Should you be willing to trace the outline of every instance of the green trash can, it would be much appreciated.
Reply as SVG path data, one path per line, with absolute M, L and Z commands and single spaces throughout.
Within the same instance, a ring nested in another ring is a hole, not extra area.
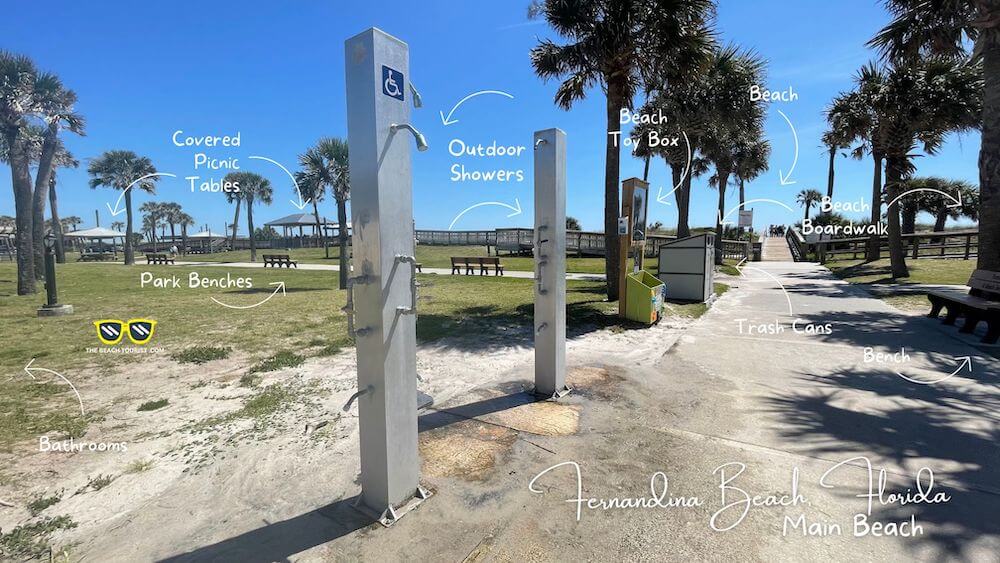
M 626 300 L 625 315 L 627 319 L 651 325 L 658 321 L 663 307 L 665 291 L 665 284 L 645 270 L 641 270 L 637 273 L 627 274 L 626 279 Z

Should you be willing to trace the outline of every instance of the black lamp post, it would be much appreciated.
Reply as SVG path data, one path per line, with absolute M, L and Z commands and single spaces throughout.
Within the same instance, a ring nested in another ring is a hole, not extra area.
M 45 285 L 47 296 L 47 303 L 39 308 L 37 312 L 38 316 L 61 316 L 70 314 L 74 311 L 72 305 L 60 304 L 58 302 L 56 275 L 56 259 L 54 250 L 56 243 L 56 238 L 54 234 L 50 232 L 44 237 L 43 241 L 45 252 Z

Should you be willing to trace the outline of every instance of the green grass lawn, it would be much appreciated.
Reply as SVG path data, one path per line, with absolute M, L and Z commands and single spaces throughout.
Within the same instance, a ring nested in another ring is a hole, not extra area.
M 169 266 L 69 263 L 58 267 L 60 301 L 75 306 L 73 316 L 38 319 L 36 310 L 44 301 L 44 291 L 32 296 L 16 297 L 16 269 L 12 263 L 0 263 L 0 324 L 3 334 L 0 354 L 0 449 L 43 428 L 61 429 L 66 435 L 78 435 L 87 425 L 67 409 L 46 409 L 53 393 L 72 403 L 73 396 L 66 387 L 57 384 L 33 385 L 21 369 L 34 357 L 36 367 L 50 369 L 77 377 L 99 377 L 115 366 L 134 365 L 139 374 L 147 354 L 115 354 L 94 352 L 108 347 L 97 341 L 94 320 L 150 318 L 158 322 L 154 336 L 145 349 L 155 348 L 175 361 L 198 363 L 237 353 L 251 374 L 254 367 L 273 362 L 292 366 L 308 357 L 330 355 L 351 344 L 346 332 L 345 292 L 337 288 L 337 273 L 325 271 Z M 451 336 L 483 335 L 483 345 L 531 344 L 534 285 L 531 279 L 423 274 L 417 278 L 420 284 L 417 326 L 418 341 L 427 342 Z M 571 337 L 604 327 L 636 328 L 640 326 L 617 318 L 617 303 L 606 302 L 603 282 L 567 281 L 567 333 Z M 252 277 L 253 289 L 188 289 L 187 282 L 190 271 L 209 278 Z M 161 277 L 178 276 L 182 288 L 139 287 L 142 271 Z M 670 304 L 667 315 L 694 319 L 705 312 L 704 304 Z M 261 306 L 243 310 L 229 309 L 211 300 L 242 307 L 259 302 L 274 292 L 270 282 L 285 281 L 286 295 L 277 294 Z M 114 348 L 135 346 L 126 338 Z
M 889 259 L 866 263 L 862 260 L 847 260 L 830 262 L 826 265 L 835 275 L 852 283 L 865 284 L 941 284 L 962 285 L 966 283 L 976 267 L 976 260 L 942 259 L 929 259 L 907 260 L 910 277 L 897 279 L 892 278 Z

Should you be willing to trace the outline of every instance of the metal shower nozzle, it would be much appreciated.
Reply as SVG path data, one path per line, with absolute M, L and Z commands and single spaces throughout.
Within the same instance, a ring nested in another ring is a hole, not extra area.
M 421 97 L 418 91 L 412 83 L 409 83 L 409 87 L 413 100 L 413 104 L 414 108 L 420 108 L 423 106 Z
M 424 136 L 410 124 L 391 124 L 390 127 L 391 132 L 394 133 L 401 129 L 409 130 L 414 137 L 417 146 L 417 150 L 422 152 L 427 150 L 429 147 Z

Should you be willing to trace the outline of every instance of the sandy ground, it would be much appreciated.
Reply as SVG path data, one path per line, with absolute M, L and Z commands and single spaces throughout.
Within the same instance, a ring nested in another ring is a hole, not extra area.
M 115 371 L 75 381 L 87 409 L 105 411 L 104 421 L 90 425 L 87 434 L 75 443 L 125 443 L 126 451 L 40 452 L 36 442 L 0 459 L 17 484 L 0 488 L 0 498 L 15 506 L 0 508 L 0 529 L 9 530 L 29 519 L 25 504 L 33 497 L 60 494 L 61 501 L 41 512 L 41 517 L 69 515 L 78 527 L 52 537 L 56 552 L 67 549 L 71 560 L 145 560 L 178 551 L 178 538 L 188 538 L 192 546 L 219 533 L 218 525 L 248 518 L 243 525 L 224 525 L 230 534 L 275 517 L 357 494 L 357 407 L 345 412 L 342 408 L 356 389 L 355 357 L 352 349 L 331 357 L 310 359 L 300 367 L 265 373 L 255 389 L 238 384 L 247 367 L 247 358 L 233 357 L 200 365 L 180 364 L 160 354 Z M 531 375 L 532 348 L 507 342 L 527 342 L 531 331 L 499 326 L 491 333 L 443 340 L 418 349 L 419 388 L 441 405 L 478 389 L 494 389 Z M 644 356 L 654 333 L 666 341 L 676 337 L 678 327 L 666 322 L 648 332 L 594 332 L 570 341 L 569 350 Z M 292 393 L 288 407 L 267 417 L 225 419 L 262 389 L 278 384 Z M 436 448 L 447 457 L 447 445 L 432 441 L 422 446 L 430 452 L 427 473 L 444 475 L 475 470 L 434 454 Z M 167 408 L 138 413 L 140 403 L 168 397 Z M 94 478 L 112 476 L 113 482 L 97 490 L 87 484 Z M 303 488 L 301 475 L 323 476 Z M 130 540 L 140 528 L 143 541 Z M 140 462 L 150 467 L 138 472 Z
M 341 410 L 354 388 L 354 357 L 347 353 L 267 375 L 261 386 L 280 384 L 294 393 L 290 407 L 268 418 L 226 420 L 209 427 L 204 421 L 236 411 L 253 391 L 234 383 L 242 373 L 239 358 L 193 368 L 170 363 L 143 366 L 143 374 L 118 373 L 83 385 L 84 398 L 106 404 L 110 415 L 85 438 L 129 442 L 127 454 L 28 454 L 16 460 L 23 487 L 5 491 L 22 507 L 29 493 L 65 488 L 63 500 L 42 514 L 70 514 L 80 526 L 52 537 L 76 561 L 541 561 L 596 560 L 663 561 L 997 560 L 1000 544 L 997 429 L 1000 425 L 1000 363 L 929 319 L 906 315 L 809 265 L 760 265 L 787 288 L 787 295 L 765 277 L 739 281 L 700 321 L 667 323 L 645 330 L 591 332 L 571 340 L 568 347 L 570 395 L 557 402 L 534 402 L 528 395 L 533 357 L 526 334 L 514 328 L 445 341 L 418 349 L 419 387 L 435 397 L 435 406 L 419 417 L 423 482 L 435 495 L 389 529 L 381 528 L 349 506 L 359 492 L 356 411 Z M 952 356 L 970 354 L 977 369 L 937 386 L 920 386 L 858 362 L 861 345 L 890 350 L 902 343 L 914 350 L 914 377 L 936 373 Z M 916 491 L 915 474 L 925 466 L 935 472 L 934 492 L 947 492 L 948 501 L 901 504 L 876 500 L 868 511 L 862 495 L 885 467 L 885 494 Z M 735 331 L 739 319 L 790 321 L 792 317 L 837 325 L 830 335 L 747 338 Z M 669 481 L 668 495 L 686 506 L 576 510 L 577 485 L 585 499 L 649 498 L 663 483 Z M 915 537 L 855 535 L 857 516 L 886 525 L 914 521 L 923 528 Z M 171 398 L 170 407 L 138 414 L 135 405 L 158 393 Z M 100 491 L 86 490 L 87 477 L 106 474 L 118 476 Z M 28 515 L 18 507 L 0 511 L 4 529 Z M 126 473 L 134 460 L 154 460 L 147 471 Z M 788 528 L 801 516 L 810 529 Z M 743 493 L 760 499 L 742 506 Z M 721 488 L 728 474 L 733 488 Z

